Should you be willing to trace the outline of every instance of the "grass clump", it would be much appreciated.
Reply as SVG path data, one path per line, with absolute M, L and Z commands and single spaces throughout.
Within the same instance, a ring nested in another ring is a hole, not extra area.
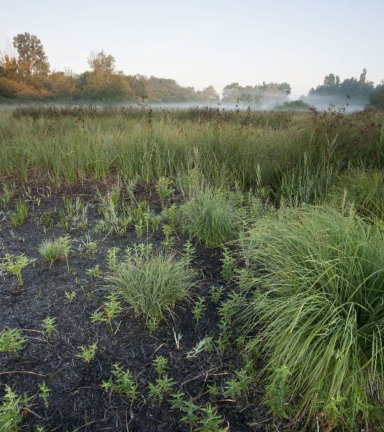
M 68 271 L 69 273 L 68 255 L 71 250 L 70 240 L 68 236 L 64 236 L 53 240 L 48 240 L 44 241 L 39 247 L 39 252 L 46 260 L 50 262 L 50 269 L 53 263 L 58 260 L 63 258 L 66 260 Z
M 279 217 L 266 217 L 250 230 L 247 240 L 243 244 L 243 254 L 251 273 L 259 266 L 263 267 L 265 271 L 251 283 L 249 287 L 257 289 L 245 315 L 249 328 L 254 329 L 262 323 L 262 331 L 251 341 L 251 348 L 262 349 L 268 355 L 263 374 L 268 391 L 267 402 L 275 413 L 285 414 L 291 411 L 295 418 L 309 420 L 316 417 L 325 425 L 338 426 L 352 431 L 357 424 L 369 429 L 383 421 L 384 415 L 382 404 L 384 393 L 383 375 L 384 367 L 384 286 L 383 281 L 384 243 L 381 226 L 369 225 L 352 211 L 346 216 L 325 207 L 279 211 Z M 276 381 L 276 374 L 282 370 L 290 371 L 285 375 L 284 388 Z
M 167 254 L 163 252 L 159 252 L 155 254 L 146 251 L 146 248 L 136 248 L 134 252 L 128 254 L 126 260 L 117 266 L 119 270 L 106 278 L 111 284 L 111 288 L 125 301 L 132 307 L 137 315 L 141 315 L 145 317 L 147 324 L 153 328 L 157 326 L 160 321 L 165 318 L 165 312 L 171 312 L 177 302 L 185 297 L 193 285 L 194 271 L 188 266 L 188 262 L 176 259 L 175 254 Z
M 234 201 L 228 195 L 219 190 L 206 189 L 205 191 L 198 191 L 192 199 L 182 206 L 181 210 L 183 218 L 184 227 L 190 235 L 209 247 L 216 247 L 224 243 L 233 238 L 240 224 L 241 218 L 240 212 Z

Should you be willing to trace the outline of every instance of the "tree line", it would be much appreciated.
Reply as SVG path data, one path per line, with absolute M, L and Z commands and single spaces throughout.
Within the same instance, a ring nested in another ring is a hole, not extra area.
M 173 79 L 160 78 L 153 76 L 147 77 L 143 75 L 127 75 L 115 69 L 115 58 L 103 51 L 91 53 L 88 59 L 90 70 L 77 75 L 69 69 L 62 71 L 52 71 L 40 39 L 34 35 L 25 33 L 14 36 L 12 46 L 0 53 L 0 101 L 16 99 L 20 100 L 97 101 L 168 102 L 216 103 L 220 101 L 220 96 L 212 85 L 198 91 L 193 87 L 183 87 Z M 365 68 L 359 79 L 349 78 L 341 82 L 340 77 L 332 73 L 326 76 L 323 84 L 311 89 L 308 96 L 344 97 L 365 102 L 369 101 L 371 106 L 384 108 L 384 80 L 376 88 L 372 82 L 367 80 L 367 72 Z M 268 106 L 283 106 L 287 105 L 291 87 L 288 83 L 264 83 L 253 86 L 243 86 L 235 82 L 224 87 L 221 101 L 255 107 Z

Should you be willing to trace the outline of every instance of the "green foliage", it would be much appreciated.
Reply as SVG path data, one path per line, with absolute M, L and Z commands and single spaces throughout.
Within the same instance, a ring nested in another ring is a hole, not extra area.
M 138 391 L 138 386 L 134 383 L 131 372 L 128 369 L 124 371 L 123 367 L 118 363 L 113 365 L 114 369 L 112 371 L 108 381 L 102 381 L 101 387 L 106 391 L 110 391 L 118 395 L 122 395 L 128 397 L 128 398 L 132 404 L 137 397 Z
M 110 327 L 112 333 L 113 331 L 112 320 L 121 314 L 123 310 L 122 305 L 121 307 L 121 302 L 117 299 L 116 294 L 112 293 L 107 296 L 107 300 L 103 306 L 103 310 L 93 313 L 91 319 L 92 322 L 108 322 Z
M 3 398 L 3 401 L 0 407 L 0 431 L 9 432 L 19 432 L 19 425 L 23 419 L 22 412 L 23 409 L 28 403 L 31 398 L 25 395 L 22 397 L 18 396 L 9 386 L 5 386 L 5 394 Z
M 42 325 L 42 327 L 44 331 L 47 335 L 48 337 L 49 338 L 54 331 L 56 331 L 57 328 L 56 319 L 51 317 L 47 317 L 43 320 Z
M 18 329 L 13 329 L 6 327 L 0 333 L 0 352 L 5 352 L 17 354 L 17 351 L 23 348 L 23 345 L 27 340 L 21 336 L 21 331 Z
M 27 265 L 33 262 L 33 261 L 27 258 L 24 254 L 17 256 L 9 254 L 6 254 L 3 259 L 0 265 L 3 270 L 11 273 L 17 276 L 19 286 L 23 286 L 23 281 L 22 277 L 21 272 Z
M 3 192 L 0 196 L 0 203 L 2 207 L 4 207 L 9 204 L 11 200 L 14 195 L 16 188 L 16 187 L 15 183 L 11 183 L 3 182 L 2 185 Z
M 46 410 L 49 406 L 48 396 L 51 391 L 51 390 L 46 384 L 44 380 L 42 384 L 40 383 L 38 384 L 40 392 L 40 397 L 43 399 Z
M 70 240 L 69 236 L 65 236 L 52 240 L 47 240 L 43 241 L 39 248 L 39 252 L 46 260 L 50 262 L 50 268 L 54 262 L 60 259 L 65 259 L 67 264 L 68 272 L 69 272 L 68 256 L 71 250 Z
M 186 296 L 193 285 L 194 271 L 189 268 L 184 260 L 176 260 L 175 256 L 171 254 L 170 255 L 160 252 L 156 254 L 150 255 L 145 252 L 141 254 L 137 251 L 127 256 L 125 261 L 119 265 L 117 273 L 106 277 L 111 284 L 111 288 L 118 296 L 129 304 L 134 310 L 137 315 L 143 315 L 146 319 L 147 323 L 151 320 L 157 322 L 165 318 L 165 311 L 171 312 L 177 302 Z
M 199 297 L 194 306 L 192 310 L 192 314 L 194 318 L 196 321 L 197 322 L 201 319 L 203 315 L 205 310 L 206 310 L 205 299 L 204 297 Z
M 174 190 L 171 186 L 172 184 L 171 180 L 163 176 L 161 177 L 160 177 L 156 186 L 156 190 L 160 198 L 163 207 L 165 205 L 165 201 L 171 197 L 174 192 Z
M 155 369 L 159 376 L 160 376 L 168 369 L 169 369 L 168 365 L 168 361 L 166 357 L 159 355 L 161 356 L 157 356 L 152 362 L 153 365 Z
M 240 222 L 240 213 L 234 202 L 223 191 L 215 191 L 208 188 L 205 192 L 198 191 L 195 197 L 181 207 L 183 218 L 183 227 L 191 236 L 196 238 L 207 246 L 212 247 L 218 246 L 232 239 L 238 230 Z
M 81 352 L 75 356 L 81 359 L 88 365 L 94 358 L 96 354 L 98 347 L 98 345 L 96 341 L 95 342 L 87 347 L 85 346 L 80 346 L 80 347 Z
M 285 364 L 281 367 L 277 367 L 271 374 L 269 378 L 268 383 L 266 390 L 266 402 L 274 416 L 280 417 L 288 419 L 289 417 L 290 408 L 286 400 L 289 395 L 289 391 L 288 382 L 290 376 L 292 375 L 289 369 Z
M 213 431 L 218 432 L 223 432 L 226 430 L 220 427 L 224 420 L 217 412 L 217 408 L 212 406 L 209 403 L 206 407 L 201 409 L 202 414 L 203 413 L 202 417 L 198 420 L 198 425 L 195 430 L 203 432 L 209 432 Z
M 228 283 L 232 280 L 236 273 L 235 272 L 235 261 L 234 257 L 230 255 L 228 248 L 225 247 L 223 253 L 223 257 L 221 260 L 222 264 L 221 271 L 221 275 L 224 280 Z
M 155 384 L 149 382 L 149 392 L 148 396 L 150 400 L 154 403 L 161 404 L 165 396 L 169 394 L 172 390 L 176 383 L 171 377 L 170 379 L 166 373 L 164 375 L 157 379 Z
M 65 297 L 67 298 L 69 302 L 72 302 L 76 297 L 76 292 L 74 291 L 66 291 L 65 293 Z
M 262 349 L 268 358 L 262 374 L 269 386 L 269 402 L 274 410 L 284 414 L 285 403 L 289 403 L 295 416 L 299 418 L 305 416 L 307 421 L 325 410 L 328 405 L 338 400 L 341 395 L 344 399 L 341 420 L 347 427 L 354 428 L 358 423 L 370 428 L 383 421 L 384 415 L 381 405 L 384 390 L 381 378 L 384 356 L 382 348 L 384 307 L 383 299 L 383 273 L 384 245 L 381 225 L 367 224 L 352 211 L 344 215 L 332 209 L 308 207 L 300 210 L 281 210 L 276 217 L 266 217 L 250 230 L 244 255 L 248 260 L 250 269 L 262 268 L 263 272 L 248 284 L 254 289 L 254 297 L 244 316 L 250 329 L 258 328 L 259 333 L 250 344 L 251 348 Z M 283 388 L 282 381 L 275 379 L 275 373 L 283 374 L 282 365 L 287 372 Z M 329 418 L 331 424 L 336 419 Z

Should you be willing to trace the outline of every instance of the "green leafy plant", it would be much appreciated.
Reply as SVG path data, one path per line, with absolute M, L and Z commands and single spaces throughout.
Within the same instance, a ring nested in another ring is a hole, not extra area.
M 31 398 L 25 395 L 21 397 L 8 386 L 5 386 L 5 394 L 3 397 L 3 401 L 0 407 L 0 431 L 9 432 L 19 432 L 19 425 L 23 419 L 22 410 L 26 407 L 28 403 Z
M 116 274 L 108 276 L 107 279 L 110 283 L 111 288 L 118 296 L 129 304 L 138 315 L 144 315 L 147 323 L 152 320 L 158 323 L 160 320 L 165 318 L 165 311 L 171 313 L 177 301 L 181 300 L 186 296 L 193 285 L 194 271 L 189 268 L 184 260 L 176 260 L 175 255 L 167 255 L 161 252 L 149 255 L 136 253 L 127 256 L 125 261 L 120 264 Z
M 213 347 L 212 341 L 212 337 L 206 337 L 201 340 L 197 342 L 195 346 L 187 353 L 187 358 L 192 358 L 196 357 L 201 353 L 205 351 L 210 352 L 212 351 Z
M 138 386 L 134 383 L 131 372 L 128 369 L 124 371 L 123 367 L 118 363 L 113 365 L 114 369 L 111 372 L 112 375 L 110 376 L 108 381 L 102 381 L 101 387 L 106 391 L 110 391 L 114 393 L 119 395 L 123 395 L 128 397 L 131 403 L 133 403 L 137 397 L 138 391 Z
M 85 346 L 80 346 L 80 347 L 81 352 L 75 356 L 81 359 L 88 365 L 94 358 L 96 354 L 98 347 L 98 345 L 96 341 L 95 342 L 87 347 Z
M 201 409 L 201 411 L 203 414 L 201 418 L 199 419 L 198 424 L 195 430 L 197 431 L 206 432 L 216 431 L 219 432 L 224 432 L 224 429 L 219 426 L 225 421 L 217 412 L 217 408 L 212 406 L 209 403 L 206 407 Z
M 49 406 L 48 396 L 51 391 L 51 390 L 46 384 L 44 380 L 42 384 L 40 383 L 38 384 L 40 391 L 40 397 L 43 399 L 46 410 L 47 408 L 48 410 Z
M 112 293 L 107 296 L 107 301 L 104 303 L 102 311 L 99 311 L 92 314 L 91 319 L 92 322 L 108 322 L 110 327 L 112 333 L 113 329 L 112 320 L 120 315 L 123 310 L 122 305 L 121 307 L 121 302 L 117 299 L 116 294 Z
M 167 357 L 166 359 L 164 356 L 158 355 L 152 362 L 152 363 L 155 369 L 159 376 L 160 376 L 168 369 L 169 369 Z
M 171 186 L 172 184 L 171 180 L 165 177 L 160 177 L 156 186 L 156 190 L 160 198 L 162 206 L 164 206 L 166 199 L 167 199 L 173 195 L 174 191 Z
M 97 278 L 101 276 L 101 270 L 99 265 L 98 263 L 95 267 L 88 269 L 87 268 L 87 272 L 88 276 L 89 276 L 93 278 Z
M 120 248 L 116 247 L 111 247 L 113 248 L 108 249 L 107 254 L 107 262 L 109 270 L 113 273 L 117 271 L 118 265 L 118 253 L 120 252 Z
M 9 254 L 6 254 L 3 259 L 0 265 L 3 270 L 11 273 L 16 275 L 18 282 L 19 286 L 23 286 L 23 281 L 22 277 L 21 272 L 26 266 L 33 262 L 33 260 L 28 259 L 24 254 L 17 256 Z
M 196 321 L 197 322 L 201 319 L 203 315 L 205 310 L 206 310 L 205 299 L 204 297 L 198 297 L 198 299 L 195 304 L 192 310 L 192 313 L 193 317 Z
M 148 396 L 151 401 L 155 403 L 161 404 L 165 396 L 169 394 L 172 389 L 177 383 L 171 378 L 169 378 L 167 374 L 165 374 L 156 380 L 156 384 L 149 383 L 149 392 Z
M 57 328 L 56 319 L 51 317 L 47 317 L 43 320 L 42 325 L 42 327 L 44 331 L 47 335 L 48 337 L 49 338 L 54 331 L 56 331 Z
M 65 297 L 69 300 L 67 301 L 72 302 L 76 297 L 76 292 L 74 291 L 67 291 L 66 293 L 65 291 Z
M 4 327 L 6 328 L 0 332 L 0 352 L 5 352 L 17 354 L 18 351 L 23 348 L 23 346 L 26 341 L 26 339 L 21 336 L 21 331 L 18 329 L 12 329 L 8 327 Z
M 235 261 L 234 257 L 230 255 L 228 248 L 225 247 L 223 253 L 223 257 L 221 260 L 222 264 L 221 271 L 221 275 L 224 280 L 228 283 L 232 280 L 236 273 L 235 270 Z
M 211 299 L 214 304 L 218 304 L 220 300 L 224 294 L 224 291 L 223 287 L 219 286 L 212 285 L 209 291 Z

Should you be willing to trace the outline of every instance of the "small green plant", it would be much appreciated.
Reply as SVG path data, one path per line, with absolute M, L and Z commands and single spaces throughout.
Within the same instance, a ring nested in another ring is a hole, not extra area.
M 164 206 L 166 199 L 167 199 L 172 196 L 173 192 L 174 194 L 174 189 L 171 188 L 171 184 L 172 184 L 171 180 L 165 177 L 160 177 L 156 186 L 156 190 L 160 198 L 160 199 L 162 206 Z
M 121 305 L 121 302 L 117 299 L 116 294 L 112 293 L 107 296 L 107 300 L 103 306 L 103 310 L 92 314 L 91 319 L 92 322 L 108 322 L 110 327 L 112 333 L 113 329 L 112 320 L 120 315 L 123 309 Z
M 69 302 L 71 302 L 75 299 L 76 295 L 76 292 L 74 291 L 69 291 L 65 292 L 65 297 L 67 298 Z
M 68 273 L 70 270 L 68 260 L 68 256 L 71 250 L 70 240 L 69 236 L 65 236 L 52 240 L 45 240 L 39 247 L 39 252 L 50 264 L 50 269 L 54 262 L 60 259 L 65 259 L 67 265 Z
M 159 355 L 154 359 L 152 363 L 155 369 L 159 376 L 161 376 L 168 368 L 169 370 L 168 363 L 168 359 L 163 356 Z
M 41 215 L 40 219 L 43 224 L 50 228 L 52 228 L 54 224 L 53 223 L 52 212 L 46 212 Z
M 220 300 L 224 294 L 224 290 L 223 287 L 217 286 L 212 285 L 209 290 L 211 299 L 214 304 L 218 304 Z
M 179 409 L 184 413 L 183 417 L 179 420 L 189 426 L 192 431 L 192 428 L 196 426 L 199 417 L 197 415 L 199 407 L 191 400 L 187 400 L 189 401 L 184 401 Z
M 118 254 L 120 250 L 121 249 L 117 247 L 113 247 L 107 250 L 107 264 L 110 271 L 110 272 L 114 273 L 117 271 L 118 259 Z
M 119 363 L 113 364 L 114 370 L 110 371 L 112 375 L 110 376 L 108 381 L 102 381 L 101 387 L 106 391 L 110 391 L 116 394 L 121 395 L 127 396 L 132 404 L 135 400 L 138 393 L 138 386 L 134 383 L 131 372 L 128 369 L 124 371 L 122 366 Z
M 202 417 L 198 420 L 198 424 L 195 430 L 197 431 L 206 432 L 216 431 L 217 432 L 224 432 L 224 429 L 219 426 L 225 421 L 217 412 L 217 408 L 209 404 L 206 407 L 201 409 L 202 414 L 203 413 Z
M 289 404 L 285 401 L 289 394 L 288 380 L 291 375 L 291 372 L 287 366 L 283 364 L 283 366 L 274 370 L 270 377 L 269 383 L 266 389 L 266 402 L 274 416 L 285 418 L 289 418 L 289 413 L 290 409 Z
M 243 394 L 244 395 L 248 389 L 252 379 L 248 372 L 247 368 L 243 368 L 236 372 L 236 378 L 226 381 L 224 387 L 225 391 L 225 395 L 233 399 L 236 399 L 236 397 Z
M 222 264 L 221 271 L 221 275 L 224 280 L 228 283 L 232 280 L 236 273 L 235 270 L 235 259 L 230 254 L 228 248 L 225 247 L 223 253 L 223 257 L 221 260 Z
M 3 194 L 0 195 L 0 202 L 2 207 L 4 207 L 8 204 L 9 204 L 11 200 L 14 195 L 16 188 L 16 187 L 15 183 L 9 183 L 3 182 L 2 185 L 3 190 Z
M 88 275 L 89 276 L 93 278 L 97 278 L 101 276 L 101 270 L 99 264 L 98 264 L 94 267 L 86 270 L 86 271 Z
M 187 262 L 191 263 L 193 259 L 195 256 L 196 250 L 195 248 L 189 240 L 184 244 L 184 255 Z
M 193 317 L 196 321 L 197 322 L 201 319 L 203 315 L 205 310 L 206 310 L 205 299 L 204 297 L 198 297 L 198 301 L 195 304 L 192 310 Z
M 98 347 L 98 345 L 96 341 L 95 342 L 87 347 L 85 346 L 80 346 L 80 347 L 81 352 L 75 356 L 81 359 L 88 365 L 94 358 L 96 354 Z
M 45 408 L 48 409 L 49 407 L 49 405 L 48 396 L 51 391 L 51 390 L 46 384 L 44 380 L 42 384 L 40 383 L 38 384 L 40 391 L 40 397 L 43 399 Z
M 0 332 L 0 352 L 14 353 L 17 356 L 17 352 L 23 348 L 23 345 L 27 340 L 21 336 L 21 331 L 18 329 L 12 329 L 8 327 L 4 327 L 6 328 Z
M 3 401 L 0 407 L 0 431 L 9 432 L 19 432 L 19 425 L 22 421 L 23 417 L 22 413 L 23 409 L 27 407 L 28 403 L 31 398 L 25 395 L 22 397 L 18 396 L 7 384 L 5 390 L 5 394 L 3 398 Z
M 213 348 L 212 339 L 212 337 L 205 337 L 205 338 L 198 342 L 197 343 L 187 354 L 187 358 L 193 358 L 197 357 L 200 353 L 205 352 L 203 351 L 211 352 Z
M 48 337 L 48 339 L 55 330 L 56 332 L 57 327 L 56 320 L 55 318 L 47 317 L 42 321 L 42 327 L 45 333 L 46 333 Z
M 149 383 L 149 393 L 148 398 L 154 403 L 162 404 L 160 403 L 164 400 L 164 396 L 169 394 L 173 387 L 177 383 L 171 378 L 169 378 L 167 374 L 165 374 L 156 380 L 156 384 Z
M 33 261 L 27 258 L 24 254 L 17 256 L 9 254 L 6 254 L 3 259 L 0 265 L 3 270 L 11 273 L 16 275 L 18 282 L 19 286 L 23 286 L 23 281 L 22 277 L 21 272 L 26 266 L 33 262 Z

